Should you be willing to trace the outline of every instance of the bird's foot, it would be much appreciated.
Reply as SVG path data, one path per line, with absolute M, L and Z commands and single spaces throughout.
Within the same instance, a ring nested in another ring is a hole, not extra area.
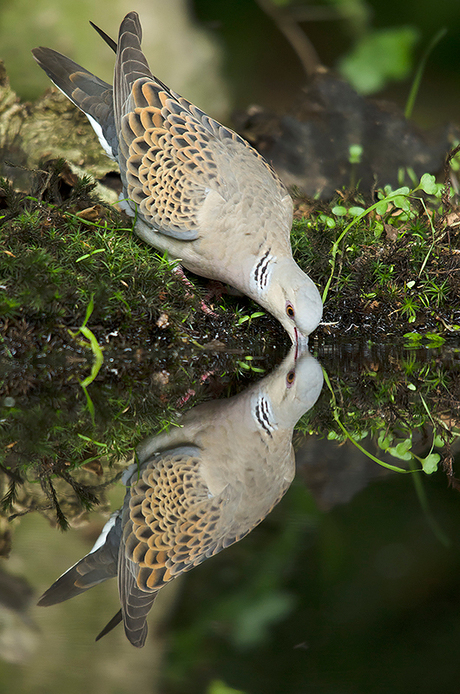
M 188 297 L 193 297 L 195 294 L 195 287 L 186 276 L 181 266 L 177 266 L 172 270 L 177 276 L 185 285 L 191 292 L 186 293 Z M 215 313 L 210 306 L 208 306 L 205 300 L 200 300 L 200 307 L 205 314 L 217 319 L 219 315 Z M 207 293 L 206 298 L 209 298 Z M 219 282 L 214 284 L 220 284 Z M 208 295 L 212 296 L 212 292 L 211 294 Z

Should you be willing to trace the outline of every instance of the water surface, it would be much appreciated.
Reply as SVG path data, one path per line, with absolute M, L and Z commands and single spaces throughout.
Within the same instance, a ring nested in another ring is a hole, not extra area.
M 359 693 L 456 691 L 459 598 L 458 491 L 448 480 L 455 467 L 458 413 L 458 352 L 455 345 L 415 350 L 368 344 L 313 344 L 314 350 L 329 379 L 314 407 L 300 420 L 294 438 L 297 474 L 289 490 L 268 517 L 243 539 L 162 589 L 149 616 L 149 638 L 143 650 L 131 647 L 120 626 L 95 645 L 94 637 L 119 607 L 115 580 L 109 581 L 68 602 L 46 608 L 35 607 L 36 599 L 60 574 L 89 551 L 110 510 L 122 504 L 124 489 L 119 481 L 103 490 L 102 513 L 85 511 L 67 480 L 51 477 L 60 506 L 72 526 L 65 534 L 56 528 L 56 510 L 31 467 L 26 473 L 12 453 L 27 451 L 36 462 L 55 464 L 53 443 L 35 431 L 22 427 L 25 440 L 6 449 L 5 461 L 30 482 L 16 487 L 17 499 L 1 521 L 3 539 L 12 530 L 12 550 L 1 575 L 17 576 L 17 582 L 2 580 L 0 692 L 59 691 L 130 692 L 142 687 L 145 691 L 178 694 L 219 691 L 219 682 L 244 692 Z M 120 459 L 108 466 L 110 455 L 96 459 L 106 471 L 101 478 L 88 468 L 70 473 L 82 484 L 94 487 L 115 478 L 135 446 L 164 418 L 179 422 L 176 415 L 218 395 L 242 393 L 266 374 L 232 377 L 217 373 L 203 379 L 196 373 L 177 398 L 170 385 L 176 375 L 171 371 L 166 385 L 154 370 L 142 396 L 139 384 L 95 383 L 88 387 L 96 405 L 94 429 L 78 384 L 59 395 L 37 378 L 24 395 L 10 384 L 2 414 L 4 445 L 11 445 L 41 395 L 44 411 L 60 410 L 68 444 L 77 433 L 93 440 L 88 449 L 75 449 L 81 463 L 101 443 L 105 430 L 109 447 L 123 434 Z M 356 442 L 381 461 L 406 469 L 418 468 L 431 452 L 441 456 L 436 473 L 395 473 L 367 457 L 356 447 Z M 384 451 L 410 440 L 408 461 Z M 445 429 L 447 445 L 432 448 L 434 427 Z M 162 401 L 167 404 L 166 413 L 146 411 Z M 115 401 L 119 419 L 108 421 Z M 125 398 L 130 415 L 118 407 Z M 127 433 L 126 417 L 131 415 L 131 434 Z M 8 523 L 8 517 L 30 511 Z M 226 394 L 217 387 L 224 381 Z

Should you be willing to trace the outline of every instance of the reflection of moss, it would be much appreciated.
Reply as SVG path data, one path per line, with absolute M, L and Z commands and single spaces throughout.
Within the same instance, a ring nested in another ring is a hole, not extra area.
M 95 503 L 95 476 L 81 471 L 100 459 L 108 464 L 131 457 L 134 445 L 172 420 L 177 407 L 194 404 L 210 386 L 218 393 L 239 389 L 244 382 L 256 379 L 259 366 L 266 372 L 280 356 L 288 337 L 274 319 L 264 315 L 253 322 L 239 323 L 241 310 L 228 310 L 234 299 L 213 304 L 213 319 L 201 308 L 203 290 L 190 284 L 187 288 L 172 271 L 172 264 L 134 236 L 123 215 L 97 201 L 88 180 L 74 181 L 71 188 L 64 181 L 68 174 L 61 161 L 50 165 L 32 196 L 22 195 L 3 185 L 0 266 L 0 337 L 2 378 L 0 384 L 2 463 L 10 478 L 10 487 L 5 489 L 7 507 L 19 513 L 30 507 L 55 508 L 63 526 L 67 515 L 80 512 L 62 496 L 62 484 L 55 485 L 56 475 L 72 487 L 80 504 L 87 507 Z M 256 334 L 268 324 L 263 343 L 257 339 L 256 369 L 240 376 L 232 387 L 230 375 L 240 371 L 238 364 L 253 348 Z M 43 490 L 26 500 L 19 484 L 26 478 L 38 480 Z M 93 369 L 94 382 L 88 382 L 93 355 L 101 350 L 104 361 L 99 371 Z M 263 353 L 265 344 L 271 344 L 269 363 Z M 278 340 L 282 350 L 273 348 Z
M 23 358 L 0 358 L 0 369 L 3 375 L 0 385 L 0 435 L 1 467 L 7 475 L 3 483 L 4 505 L 9 514 L 41 509 L 51 516 L 56 509 L 61 524 L 81 513 L 81 506 L 89 509 L 104 490 L 104 479 L 114 479 L 119 466 L 111 467 L 118 462 L 124 463 L 132 457 L 134 448 L 146 437 L 177 421 L 177 412 L 209 397 L 235 393 L 260 375 L 250 374 L 234 380 L 241 353 L 231 354 L 209 351 L 194 354 L 186 344 L 171 351 L 147 346 L 133 350 L 123 338 L 116 347 L 107 346 L 104 351 L 105 361 L 95 379 L 87 388 L 94 414 L 90 409 L 81 383 L 90 371 L 91 352 L 83 347 L 57 349 L 52 346 L 50 356 L 43 352 Z M 259 362 L 269 368 L 263 356 Z M 75 493 L 67 498 L 70 489 Z M 25 480 L 33 484 L 22 485 Z
M 235 308 L 235 300 L 223 298 L 211 305 L 216 315 L 211 317 L 201 310 L 201 289 L 185 287 L 173 272 L 170 264 L 132 234 L 125 217 L 96 200 L 90 182 L 70 177 L 62 162 L 53 163 L 41 172 L 34 195 L 26 196 L 3 186 L 0 267 L 3 288 L 0 298 L 0 337 L 5 355 L 1 393 L 18 404 L 4 406 L 6 456 L 4 462 L 20 478 L 35 468 L 51 506 L 59 502 L 47 480 L 54 475 L 63 476 L 100 458 L 110 462 L 129 457 L 135 444 L 172 418 L 177 405 L 201 394 L 203 373 L 229 374 L 246 371 L 253 380 L 261 367 L 269 371 L 273 362 L 256 359 L 253 369 L 242 369 L 246 354 L 267 345 L 286 344 L 286 335 L 271 316 L 259 316 L 247 309 L 247 299 Z M 340 420 L 357 442 L 370 432 L 390 451 L 400 451 L 402 442 L 412 441 L 432 423 L 445 438 L 444 461 L 448 465 L 451 439 L 443 423 L 443 412 L 457 413 L 456 360 L 452 357 L 430 364 L 426 354 L 408 350 L 383 358 L 377 346 L 360 347 L 356 374 L 347 359 L 329 365 L 327 349 L 323 357 L 340 409 Z M 383 221 L 373 229 L 368 220 L 352 226 L 339 253 L 325 311 L 326 322 L 340 311 L 337 325 L 319 328 L 317 344 L 320 358 L 322 335 L 351 324 L 377 328 L 388 325 L 390 305 L 381 298 L 391 285 L 395 302 L 412 289 L 406 273 L 416 259 L 426 292 L 436 290 L 435 307 L 426 307 L 421 293 L 418 299 L 427 323 L 453 325 L 457 317 L 450 303 L 456 292 L 454 272 L 445 272 L 441 285 L 437 284 L 436 269 L 440 267 L 443 246 L 432 248 L 432 238 L 421 217 L 409 217 L 398 242 L 381 240 Z M 305 218 L 295 224 L 293 239 L 296 256 L 321 285 L 330 271 L 331 224 L 325 231 L 315 209 L 300 208 Z M 104 365 L 88 392 L 89 399 L 76 381 L 85 382 L 90 372 L 90 344 L 77 333 L 92 302 L 93 308 L 88 328 L 102 349 Z M 306 415 L 305 429 L 341 438 L 326 393 L 313 415 Z M 67 479 L 84 505 L 92 503 L 94 490 L 76 486 L 72 477 Z M 432 346 L 441 340 L 438 330 L 426 342 L 419 322 L 420 333 L 408 343 Z M 407 329 L 404 310 L 394 309 L 395 331 Z M 222 393 L 234 387 L 228 374 L 217 385 Z M 376 303 L 375 314 L 364 311 L 363 296 L 368 307 Z M 217 350 L 235 346 L 235 355 Z M 208 346 L 208 350 L 191 350 L 195 344 Z M 18 489 L 11 488 L 8 499 L 12 501 Z M 94 407 L 94 427 L 90 409 Z
M 460 368 L 457 357 L 457 349 L 413 349 L 369 343 L 365 345 L 335 345 L 332 360 L 328 347 L 323 362 L 329 377 L 331 390 L 324 388 L 316 407 L 305 415 L 297 426 L 298 430 L 341 441 L 349 437 L 375 454 L 385 463 L 407 468 L 407 462 L 416 460 L 428 474 L 434 471 L 440 455 L 450 482 L 458 487 L 452 467 L 452 446 L 458 439 L 460 431 Z

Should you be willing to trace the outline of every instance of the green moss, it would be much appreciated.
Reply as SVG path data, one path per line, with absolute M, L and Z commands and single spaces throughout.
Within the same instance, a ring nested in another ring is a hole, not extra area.
M 83 179 L 69 191 L 62 185 L 62 162 L 51 164 L 47 175 L 32 195 L 16 193 L 4 181 L 0 227 L 0 421 L 0 463 L 10 479 L 3 502 L 9 513 L 16 514 L 18 489 L 28 485 L 30 507 L 54 510 L 62 527 L 83 506 L 90 507 L 103 492 L 86 468 L 97 463 L 107 468 L 131 458 L 135 446 L 145 437 L 173 424 L 178 412 L 215 393 L 232 394 L 259 377 L 281 358 L 289 339 L 271 316 L 254 312 L 256 307 L 246 299 L 222 298 L 209 302 L 213 317 L 203 310 L 204 289 L 196 282 L 186 286 L 173 271 L 175 266 L 134 235 L 130 220 L 95 197 L 90 183 Z M 95 344 L 104 361 L 99 369 L 92 368 Z M 260 354 L 249 369 L 242 369 L 247 354 Z M 69 505 L 65 487 L 71 486 L 79 503 Z M 240 320 L 246 312 L 252 319 Z
M 408 189 L 377 191 L 376 196 L 380 201 L 368 207 L 358 192 L 345 193 L 329 204 L 303 203 L 304 216 L 294 221 L 293 246 L 297 258 L 327 295 L 324 312 L 325 332 L 340 335 L 345 332 L 358 333 L 361 337 L 374 334 L 401 336 L 411 327 L 420 332 L 438 332 L 444 335 L 460 331 L 460 282 L 458 278 L 460 241 L 457 226 L 449 226 L 449 213 L 453 213 L 455 222 L 455 202 L 452 191 L 434 182 L 434 177 L 425 174 L 412 192 Z
M 26 479 L 42 491 L 41 501 L 35 499 L 32 505 L 53 508 L 63 526 L 69 511 L 56 484 L 71 485 L 80 504 L 89 507 L 102 492 L 88 477 L 87 467 L 101 463 L 107 468 L 129 459 L 136 445 L 146 436 L 174 423 L 178 411 L 210 396 L 232 394 L 273 367 L 287 347 L 287 337 L 277 322 L 249 300 L 223 296 L 211 302 L 212 317 L 202 307 L 206 282 L 192 277 L 193 284 L 186 287 L 174 272 L 174 265 L 136 237 L 128 219 L 96 198 L 89 180 L 82 179 L 70 188 L 63 183 L 62 162 L 50 164 L 31 195 L 19 194 L 3 184 L 1 203 L 0 310 L 2 427 L 0 445 L 3 469 L 9 474 L 10 488 L 6 489 L 5 504 L 15 514 L 18 484 Z M 357 192 L 344 195 L 328 204 L 303 201 L 294 224 L 292 240 L 296 260 L 326 292 L 324 320 L 310 344 L 328 364 L 327 337 L 371 333 L 374 339 L 392 334 L 419 346 L 425 338 L 432 347 L 459 329 L 460 311 L 456 227 L 449 228 L 445 221 L 451 203 L 446 194 L 441 200 L 432 179 L 424 181 L 424 199 L 405 189 L 377 193 L 378 202 L 369 209 Z M 399 453 L 414 431 L 430 426 L 440 428 L 435 402 L 441 388 L 457 393 L 456 373 L 428 371 L 422 380 L 411 381 L 415 391 L 408 387 L 409 371 L 402 365 L 383 378 L 371 369 L 355 378 L 330 375 L 337 403 L 348 402 L 347 410 L 335 410 L 327 393 L 322 397 L 329 411 L 319 406 L 320 420 L 305 419 L 304 428 L 331 437 L 349 435 L 358 441 L 370 433 L 391 449 Z M 390 430 L 387 421 L 405 421 L 404 426 Z M 96 369 L 92 363 L 96 345 L 100 359 Z

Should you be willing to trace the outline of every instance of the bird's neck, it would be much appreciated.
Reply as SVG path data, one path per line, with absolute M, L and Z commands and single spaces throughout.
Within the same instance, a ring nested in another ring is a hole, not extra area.
M 267 247 L 259 256 L 252 256 L 249 260 L 247 271 L 248 284 L 247 289 L 248 293 L 257 301 L 264 304 L 264 298 L 267 294 L 271 285 L 277 281 L 277 278 L 285 265 L 289 265 L 292 261 L 292 257 L 290 253 L 288 259 L 280 255 L 271 247 Z

